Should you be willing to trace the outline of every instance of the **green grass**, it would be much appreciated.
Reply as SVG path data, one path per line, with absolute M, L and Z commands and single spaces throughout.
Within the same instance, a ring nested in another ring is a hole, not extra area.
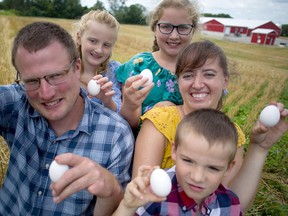
M 250 210 L 247 215 L 262 215 L 288 216 L 288 152 L 288 132 L 277 142 L 277 145 L 273 146 L 270 151 L 267 158 L 264 169 L 263 168 L 262 180 L 259 187 L 259 190 L 256 196 L 253 206 Z M 288 106 L 288 78 L 279 99 L 287 108 Z

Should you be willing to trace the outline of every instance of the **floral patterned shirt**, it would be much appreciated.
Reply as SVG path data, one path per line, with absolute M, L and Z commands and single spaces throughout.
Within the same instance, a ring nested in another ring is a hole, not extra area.
M 155 84 L 149 94 L 143 102 L 142 107 L 142 115 L 148 110 L 152 108 L 156 103 L 163 101 L 170 101 L 177 105 L 184 103 L 183 102 L 182 97 L 180 93 L 177 81 L 177 77 L 170 71 L 160 66 L 156 61 L 153 56 L 151 52 L 145 52 L 137 54 L 133 57 L 127 62 L 123 64 L 118 68 L 116 72 L 116 76 L 119 82 L 124 84 L 127 79 L 132 76 L 140 74 L 144 69 L 150 69 L 153 75 L 153 81 Z

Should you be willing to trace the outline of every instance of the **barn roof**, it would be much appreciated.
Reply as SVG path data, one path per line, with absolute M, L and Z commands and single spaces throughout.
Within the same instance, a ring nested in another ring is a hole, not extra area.
M 207 22 L 210 22 L 211 20 L 215 20 L 220 23 L 224 25 L 225 26 L 245 27 L 246 27 L 249 29 L 253 29 L 257 27 L 272 21 L 266 20 L 259 20 L 241 19 L 228 18 L 206 17 L 201 17 L 200 19 L 200 23 L 203 24 Z
M 270 32 L 275 32 L 275 30 L 271 29 L 267 29 L 260 28 L 253 30 L 252 33 L 267 34 L 272 33 Z

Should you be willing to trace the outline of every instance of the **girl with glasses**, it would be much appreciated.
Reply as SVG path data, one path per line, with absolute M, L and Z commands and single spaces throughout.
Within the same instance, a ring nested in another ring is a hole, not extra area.
M 116 72 L 117 79 L 123 85 L 122 92 L 123 98 L 120 113 L 129 123 L 132 128 L 138 128 L 140 121 L 140 116 L 159 102 L 165 101 L 177 105 L 182 104 L 182 98 L 178 87 L 177 80 L 175 75 L 176 57 L 180 50 L 190 44 L 193 35 L 198 26 L 199 14 L 198 7 L 196 2 L 187 0 L 162 0 L 151 14 L 150 21 L 150 27 L 154 34 L 155 39 L 152 52 L 145 52 L 139 53 L 118 68 Z M 145 69 L 150 69 L 153 75 L 153 83 L 144 87 L 140 87 L 148 80 L 142 79 L 140 72 Z

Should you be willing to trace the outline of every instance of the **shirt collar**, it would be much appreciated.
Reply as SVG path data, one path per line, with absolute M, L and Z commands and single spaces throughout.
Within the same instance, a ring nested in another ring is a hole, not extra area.
M 183 189 L 178 183 L 176 176 L 176 174 L 172 180 L 172 190 L 177 191 L 179 199 L 179 205 L 184 212 L 191 210 L 193 210 L 195 213 L 199 207 L 195 200 L 187 196 Z M 217 194 L 213 193 L 211 195 L 205 198 L 202 204 L 201 210 L 202 214 L 206 214 L 210 211 L 208 207 L 209 205 L 210 204 L 216 200 L 216 195 Z M 217 190 L 217 191 L 220 190 L 226 189 L 220 184 Z
M 176 176 L 175 174 L 172 179 L 172 191 L 170 199 L 172 198 L 172 196 L 176 198 L 175 196 L 179 197 L 178 198 L 179 207 L 185 212 L 185 211 L 189 211 L 189 210 L 193 209 L 193 211 L 196 211 L 197 205 L 197 204 L 194 200 L 187 196 L 183 189 L 178 183 Z M 176 195 L 173 195 L 174 194 Z

